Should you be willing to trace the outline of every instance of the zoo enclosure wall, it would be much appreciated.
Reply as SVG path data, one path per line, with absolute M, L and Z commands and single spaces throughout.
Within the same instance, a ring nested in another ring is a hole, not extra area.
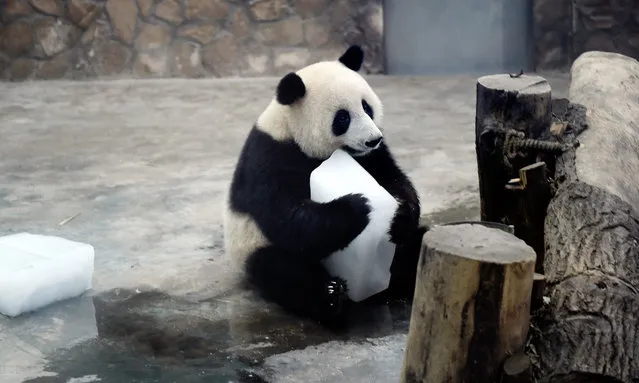
M 35 79 L 78 79 L 120 77 L 146 78 L 151 77 L 211 77 L 279 75 L 321 59 L 336 57 L 350 44 L 362 44 L 367 54 L 364 73 L 387 73 L 387 59 L 384 47 L 385 6 L 390 0 L 234 0 L 0 0 L 0 79 L 12 81 Z M 635 1 L 529 0 L 533 39 L 530 43 L 535 70 L 566 69 L 579 54 L 587 50 L 613 50 L 639 59 L 639 8 Z

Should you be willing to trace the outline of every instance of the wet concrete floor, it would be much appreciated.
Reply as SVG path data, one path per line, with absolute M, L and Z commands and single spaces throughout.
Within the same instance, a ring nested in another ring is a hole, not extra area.
M 64 82 L 56 81 L 1 85 L 0 104 L 0 235 L 24 231 L 59 236 L 93 244 L 96 254 L 93 291 L 81 296 L 14 319 L 0 317 L 0 382 L 221 382 L 258 381 L 256 375 L 276 382 L 380 382 L 397 381 L 410 311 L 409 304 L 373 306 L 361 314 L 363 322 L 342 334 L 331 333 L 310 322 L 291 317 L 260 300 L 244 288 L 222 254 L 221 202 L 241 145 L 252 124 L 271 97 L 277 78 L 255 79 L 163 80 Z M 474 141 L 475 77 L 397 77 L 371 76 L 370 81 L 385 104 L 385 133 L 399 163 L 406 169 L 420 193 L 424 218 L 432 224 L 479 218 Z M 566 96 L 567 75 L 546 75 L 553 87 L 553 96 Z M 75 217 L 63 225 L 58 223 L 70 217 Z

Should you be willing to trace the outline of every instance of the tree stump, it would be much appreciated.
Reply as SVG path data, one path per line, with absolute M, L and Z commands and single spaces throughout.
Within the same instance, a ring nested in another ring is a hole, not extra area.
M 576 150 L 567 151 L 557 160 L 555 177 L 558 181 L 557 190 L 549 205 L 545 225 L 546 248 L 544 271 L 550 304 L 548 308 L 549 316 L 541 328 L 542 332 L 538 347 L 542 370 L 546 374 L 584 372 L 607 375 L 628 383 L 639 378 L 639 229 L 639 106 L 639 62 L 620 55 L 589 51 L 573 63 L 570 91 L 571 101 L 586 106 L 555 102 L 553 113 L 569 123 L 564 140 L 574 140 L 578 136 L 581 146 Z
M 476 147 L 481 205 L 481 220 L 512 224 L 509 212 L 515 211 L 517 202 L 513 200 L 513 195 L 504 188 L 511 178 L 516 177 L 519 169 L 536 161 L 534 156 L 523 155 L 510 157 L 506 143 L 508 134 L 518 134 L 526 138 L 538 139 L 544 135 L 551 123 L 551 87 L 544 78 L 534 75 L 522 75 L 516 78 L 506 74 L 480 77 L 477 82 L 476 95 Z
M 449 226 L 436 226 L 425 234 L 421 251 L 407 344 L 404 357 L 401 379 L 403 383 L 471 382 L 476 383 L 493 382 L 500 376 L 502 364 L 508 355 L 522 350 L 528 331 L 530 316 L 530 302 L 536 256 L 533 249 L 512 234 L 479 224 L 460 224 Z
M 526 166 L 520 169 L 520 177 L 523 189 L 520 195 L 520 206 L 519 211 L 521 215 L 520 224 L 516 226 L 515 235 L 522 239 L 534 249 L 537 255 L 537 264 L 535 270 L 538 273 L 543 274 L 543 263 L 545 255 L 545 250 L 544 227 L 547 208 L 551 198 L 550 186 L 547 179 L 546 166 L 545 162 L 539 162 Z
M 505 362 L 503 368 L 503 374 L 501 383 L 533 383 L 532 366 L 530 359 L 525 353 L 519 352 L 508 358 Z

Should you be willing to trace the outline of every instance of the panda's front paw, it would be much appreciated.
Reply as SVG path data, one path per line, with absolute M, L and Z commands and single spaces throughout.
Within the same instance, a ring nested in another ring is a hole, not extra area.
M 336 277 L 329 281 L 327 285 L 327 293 L 330 298 L 336 298 L 346 294 L 348 290 L 346 283 L 344 280 L 338 277 Z M 333 299 L 329 299 L 329 305 L 333 306 Z
M 333 277 L 326 285 L 326 302 L 328 306 L 327 308 L 329 312 L 333 315 L 337 315 L 339 316 L 342 312 L 349 299 L 347 295 L 348 289 L 346 281 L 338 277 Z
M 389 232 L 392 242 L 396 244 L 400 244 L 406 241 L 414 235 L 415 230 L 417 230 L 419 226 L 419 209 L 413 205 L 405 202 L 401 203 L 394 216 Z
M 370 201 L 362 194 L 357 193 L 353 194 L 349 194 L 341 197 L 337 200 L 342 204 L 341 210 L 347 219 L 351 220 L 350 225 L 358 231 L 362 231 L 369 223 L 369 215 L 371 211 Z
M 367 198 L 361 194 L 347 194 L 328 203 L 330 207 L 331 214 L 328 218 L 328 226 L 334 229 L 331 237 L 336 245 L 330 252 L 343 249 L 365 229 L 369 222 L 369 215 L 371 211 L 371 207 Z

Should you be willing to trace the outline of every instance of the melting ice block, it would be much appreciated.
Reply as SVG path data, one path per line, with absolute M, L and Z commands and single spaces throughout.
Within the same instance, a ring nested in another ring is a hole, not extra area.
M 0 313 L 11 317 L 41 308 L 55 302 L 78 296 L 92 287 L 92 281 L 94 261 L 94 248 L 90 245 L 52 236 L 48 236 L 25 233 L 19 233 L 11 235 L 0 237 Z
M 395 246 L 390 240 L 388 232 L 398 204 L 394 197 L 376 182 L 374 178 L 345 151 L 337 150 L 311 173 L 310 179 L 311 199 L 318 202 L 328 202 L 347 194 L 354 193 L 360 193 L 368 199 L 371 207 L 370 221 L 367 227 L 345 249 L 335 252 L 323 261 L 328 271 L 346 280 L 349 288 L 348 296 L 354 301 L 358 302 L 386 289 L 390 280 L 390 267 L 394 256 Z

